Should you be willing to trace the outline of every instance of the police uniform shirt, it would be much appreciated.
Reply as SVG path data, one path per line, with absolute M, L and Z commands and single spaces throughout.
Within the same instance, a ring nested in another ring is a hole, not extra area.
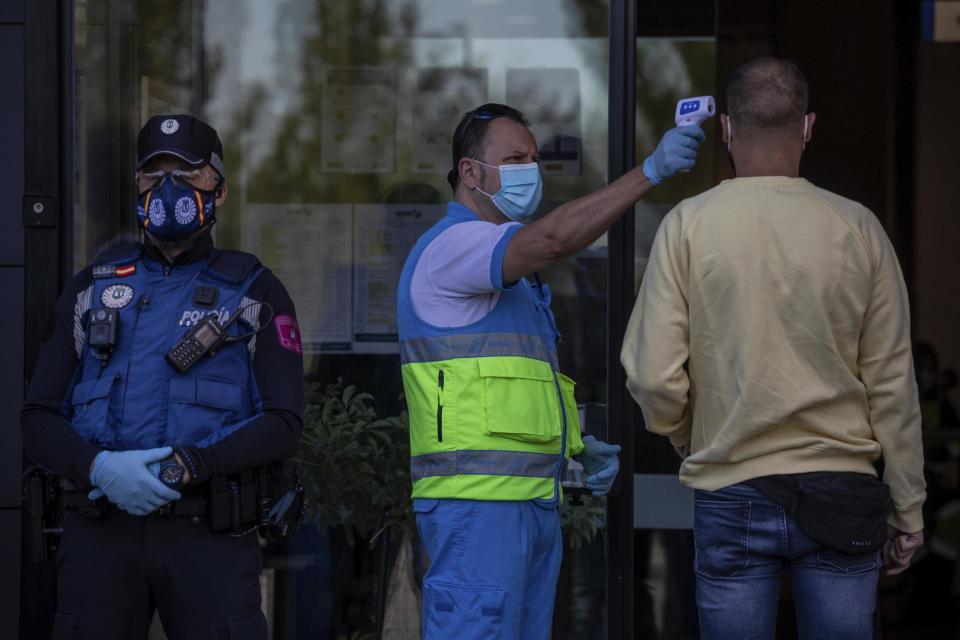
M 298 335 L 293 341 L 276 320 L 296 318 L 294 305 L 280 280 L 269 271 L 264 271 L 250 286 L 248 297 L 272 306 L 273 318 L 257 335 L 252 367 L 262 405 L 262 412 L 241 429 L 206 447 L 186 446 L 190 459 L 192 483 L 291 457 L 295 453 L 302 430 L 303 405 L 302 352 Z M 41 349 L 21 415 L 25 451 L 34 461 L 54 474 L 69 478 L 82 487 L 89 486 L 90 466 L 99 449 L 82 438 L 60 411 L 79 362 L 75 344 L 75 330 L 83 331 L 84 318 L 77 315 L 78 299 L 93 281 L 92 266 L 76 274 L 62 293 L 56 305 L 48 338 Z M 190 250 L 174 259 L 171 270 L 201 260 L 209 260 L 217 250 L 207 233 Z M 164 263 L 164 259 L 154 247 L 144 244 L 142 260 Z M 270 315 L 265 305 L 261 305 L 261 323 Z

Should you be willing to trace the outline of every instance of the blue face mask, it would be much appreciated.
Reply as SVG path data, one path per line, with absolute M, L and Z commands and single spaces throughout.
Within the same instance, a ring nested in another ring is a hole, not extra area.
M 204 191 L 174 184 L 175 180 L 167 176 L 159 186 L 146 191 L 140 195 L 138 206 L 138 217 L 141 227 L 158 239 L 176 240 L 185 238 L 205 224 L 214 221 L 216 192 Z
M 497 167 L 475 160 L 474 162 L 499 170 L 500 182 L 500 190 L 494 194 L 490 194 L 477 187 L 480 192 L 490 197 L 493 203 L 505 216 L 514 221 L 524 224 L 528 223 L 535 213 L 540 203 L 542 195 L 542 181 L 538 163 L 501 165 Z

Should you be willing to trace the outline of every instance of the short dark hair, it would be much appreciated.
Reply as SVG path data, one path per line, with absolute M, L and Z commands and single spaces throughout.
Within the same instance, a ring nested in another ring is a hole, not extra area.
M 770 57 L 760 57 L 741 66 L 732 73 L 726 88 L 727 112 L 739 130 L 775 130 L 799 124 L 808 107 L 809 97 L 809 87 L 806 77 L 797 64 L 790 60 Z
M 493 120 L 504 117 L 529 127 L 530 123 L 520 111 L 509 106 L 496 103 L 487 103 L 465 113 L 459 123 L 453 135 L 452 150 L 453 169 L 448 173 L 447 181 L 455 191 L 459 180 L 458 164 L 463 157 L 479 159 L 482 153 L 487 131 Z

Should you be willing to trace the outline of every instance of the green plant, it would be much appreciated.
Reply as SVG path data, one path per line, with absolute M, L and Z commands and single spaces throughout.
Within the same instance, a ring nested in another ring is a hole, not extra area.
M 300 460 L 303 464 L 305 480 L 310 496 L 311 514 L 322 529 L 343 526 L 348 543 L 355 544 L 356 538 L 371 539 L 385 527 L 397 526 L 411 532 L 413 524 L 410 493 L 409 458 L 409 431 L 406 411 L 399 416 L 380 418 L 375 411 L 373 395 L 358 392 L 353 385 L 344 387 L 342 380 L 325 386 L 313 385 L 308 388 Z
M 565 538 L 569 547 L 578 549 L 585 543 L 591 542 L 599 530 L 605 527 L 606 517 L 606 498 L 594 496 L 583 496 L 580 500 L 580 504 L 571 505 L 570 500 L 566 500 L 562 503 L 560 513 L 562 526 Z

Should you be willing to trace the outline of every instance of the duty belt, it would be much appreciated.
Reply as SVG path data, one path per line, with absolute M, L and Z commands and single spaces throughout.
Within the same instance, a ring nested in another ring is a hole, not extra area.
M 150 514 L 168 518 L 183 517 L 206 516 L 208 500 L 203 494 L 209 490 L 204 484 L 197 487 L 190 487 L 185 491 L 180 499 L 166 504 Z M 79 513 L 86 516 L 97 517 L 112 506 L 104 497 L 91 501 L 88 496 L 88 490 L 78 490 L 69 487 L 64 483 L 63 499 L 65 508 Z
M 184 495 L 181 499 L 167 503 L 152 513 L 158 516 L 168 518 L 183 517 L 198 517 L 205 516 L 207 512 L 208 499 L 200 496 L 190 496 Z

